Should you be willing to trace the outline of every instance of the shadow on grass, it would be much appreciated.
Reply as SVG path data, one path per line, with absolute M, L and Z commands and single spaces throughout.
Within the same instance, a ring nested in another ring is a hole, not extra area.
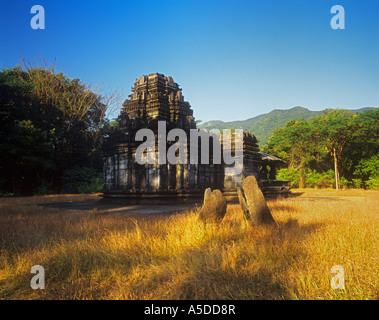
M 283 211 L 288 213 L 292 213 L 299 212 L 299 210 L 296 206 L 289 204 L 282 203 L 280 204 L 275 203 L 277 204 L 271 205 L 268 201 L 268 205 L 271 211 L 275 212 L 276 211 Z
M 277 227 L 271 226 L 262 231 L 259 227 L 249 228 L 247 232 L 262 233 L 255 242 L 243 241 L 243 232 L 238 236 L 232 234 L 225 238 L 212 237 L 196 248 L 190 248 L 174 256 L 169 254 L 153 257 L 147 253 L 141 255 L 141 259 L 129 259 L 130 252 L 117 251 L 105 256 L 95 250 L 88 250 L 88 244 L 82 249 L 79 243 L 74 253 L 66 252 L 49 256 L 34 263 L 44 266 L 46 273 L 46 289 L 35 292 L 30 288 L 30 280 L 33 275 L 27 272 L 2 280 L 0 284 L 3 288 L 0 292 L 0 299 L 12 299 L 20 291 L 29 292 L 27 298 L 59 299 L 102 299 L 114 290 L 112 283 L 112 269 L 117 268 L 124 275 L 128 275 L 133 268 L 142 267 L 146 272 L 140 278 L 132 279 L 123 293 L 124 297 L 141 297 L 141 292 L 151 292 L 155 299 L 291 299 L 291 294 L 283 281 L 290 265 L 306 259 L 307 254 L 298 247 L 297 243 L 319 228 L 321 224 L 300 225 L 294 218 L 284 222 L 279 222 Z M 241 251 L 234 266 L 222 266 L 222 253 L 227 253 L 230 245 L 238 245 L 241 241 Z M 92 272 L 105 272 L 104 277 L 108 281 L 106 286 L 92 284 Z M 107 230 L 110 232 L 119 230 L 119 226 L 113 225 Z M 215 244 L 219 245 L 221 250 L 214 249 Z
M 195 208 L 199 204 L 193 203 L 185 203 L 177 204 L 179 203 L 157 204 L 152 203 L 148 204 L 131 204 L 126 202 L 118 201 L 105 201 L 101 200 L 80 201 L 72 202 L 66 202 L 44 203 L 38 204 L 38 206 L 51 208 L 68 211 L 92 211 L 90 210 L 102 211 L 119 214 L 143 214 L 141 215 L 150 214 L 172 214 L 182 210 L 191 209 Z
M 154 277 L 139 279 L 132 288 L 131 296 L 139 296 L 138 288 L 147 288 L 158 295 L 152 298 L 160 299 L 209 300 L 265 300 L 282 299 L 287 300 L 292 298 L 291 293 L 288 289 L 288 284 L 284 283 L 289 268 L 293 265 L 307 259 L 308 253 L 300 249 L 297 243 L 319 228 L 322 224 L 316 224 L 301 226 L 296 220 L 292 219 L 284 223 L 280 223 L 278 227 L 269 227 L 268 231 L 255 242 L 250 244 L 242 243 L 242 247 L 252 245 L 247 251 L 241 251 L 237 257 L 234 265 L 229 266 L 223 262 L 222 254 L 228 254 L 228 248 L 241 240 L 239 236 L 231 235 L 230 239 L 224 239 L 224 248 L 218 250 L 212 249 L 215 241 L 214 237 L 199 247 L 186 250 L 175 258 L 176 265 L 172 266 L 172 259 L 163 260 L 160 267 L 154 269 Z M 259 232 L 259 227 L 250 228 L 250 232 Z M 165 292 L 160 289 L 163 285 Z M 180 274 L 180 270 L 186 271 Z
M 299 197 L 304 194 L 304 192 L 290 191 L 292 192 L 288 194 L 287 198 L 294 198 Z

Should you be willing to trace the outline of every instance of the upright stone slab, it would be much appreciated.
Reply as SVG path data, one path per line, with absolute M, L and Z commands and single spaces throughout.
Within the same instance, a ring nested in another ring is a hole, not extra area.
M 245 216 L 247 216 L 250 223 L 257 226 L 263 224 L 274 224 L 275 222 L 268 207 L 263 194 L 258 185 L 255 176 L 247 176 L 243 181 L 243 195 L 240 188 L 239 191 L 239 196 L 241 207 L 244 212 Z
M 240 187 L 237 187 L 237 192 L 240 205 L 244 215 L 247 220 L 250 220 L 250 215 L 249 211 L 247 207 L 246 201 L 244 196 L 243 191 Z
M 201 210 L 200 210 L 198 218 L 205 223 L 217 223 L 221 222 L 224 217 L 226 213 L 227 203 L 225 198 L 220 190 L 215 190 L 212 192 L 210 188 L 206 188 L 204 195 L 204 202 Z

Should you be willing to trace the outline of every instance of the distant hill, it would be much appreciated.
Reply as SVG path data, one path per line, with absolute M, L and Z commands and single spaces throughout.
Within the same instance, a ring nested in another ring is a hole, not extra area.
M 199 125 L 197 127 L 209 130 L 213 129 L 217 129 L 221 130 L 231 128 L 238 129 L 242 129 L 245 131 L 253 133 L 259 141 L 260 146 L 267 144 L 269 138 L 275 129 L 282 127 L 289 121 L 295 119 L 304 119 L 308 120 L 323 113 L 323 111 L 312 111 L 303 107 L 298 106 L 290 109 L 280 110 L 275 109 L 266 114 L 259 115 L 255 117 L 244 120 L 227 122 L 216 120 L 209 121 Z M 358 113 L 368 111 L 375 108 L 368 107 L 354 110 L 349 110 Z

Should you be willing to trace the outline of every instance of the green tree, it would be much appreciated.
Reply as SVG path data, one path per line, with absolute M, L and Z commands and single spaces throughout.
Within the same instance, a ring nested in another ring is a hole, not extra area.
M 104 135 L 110 126 L 106 116 L 109 109 L 117 103 L 119 97 L 115 94 L 102 94 L 78 79 L 71 79 L 62 73 L 56 71 L 55 66 L 43 62 L 38 65 L 25 63 L 21 66 L 0 71 L 0 108 L 1 112 L 0 123 L 0 150 L 2 154 L 0 162 L 0 188 L 3 193 L 10 193 L 22 195 L 34 194 L 39 187 L 49 185 L 56 193 L 62 189 L 62 175 L 66 170 L 75 166 L 93 168 L 98 171 L 102 171 L 101 147 Z
M 304 119 L 302 120 L 291 120 L 282 128 L 276 129 L 269 140 L 268 145 L 264 150 L 265 151 L 274 154 L 288 162 L 288 166 L 293 173 L 299 172 L 300 177 L 299 186 L 301 187 L 305 187 L 306 179 L 306 171 L 310 166 L 312 161 L 316 161 L 318 154 L 317 144 L 314 138 L 314 132 L 310 123 Z
M 371 189 L 379 189 L 379 155 L 377 154 L 368 159 L 362 159 L 356 167 L 354 173 L 364 181 L 365 181 L 366 186 Z
M 330 169 L 334 168 L 334 179 L 336 188 L 351 186 L 358 187 L 362 186 L 372 187 L 376 185 L 377 177 L 374 169 L 379 151 L 379 108 L 358 114 L 343 110 L 328 110 L 323 114 L 308 121 L 300 121 L 294 120 L 289 122 L 282 128 L 276 130 L 270 139 L 265 151 L 276 155 L 288 161 L 288 169 L 279 172 L 279 176 L 291 176 L 293 181 L 300 186 L 304 186 L 307 179 L 307 186 L 326 186 L 330 184 Z
M 345 147 L 341 159 L 341 165 L 344 171 L 344 176 L 352 181 L 356 180 L 356 186 L 360 187 L 365 180 L 369 179 L 369 177 L 359 175 L 355 170 L 361 161 L 367 160 L 379 153 L 379 109 L 377 108 L 364 113 L 359 114 L 359 117 L 354 117 L 355 125 L 354 123 L 355 131 L 353 137 Z
M 20 68 L 5 70 L 0 73 L 0 108 L 1 112 L 0 121 L 0 150 L 1 154 L 0 161 L 0 186 L 3 193 L 18 194 L 30 194 L 35 187 L 44 179 L 48 176 L 47 171 L 54 167 L 52 160 L 53 149 L 49 142 L 49 132 L 45 127 L 38 123 L 40 116 L 39 107 L 32 94 L 33 84 L 21 81 L 19 77 Z
M 316 135 L 324 144 L 327 149 L 333 157 L 335 176 L 335 181 L 336 189 L 339 190 L 340 180 L 340 164 L 345 146 L 353 140 L 355 136 L 355 131 L 357 128 L 357 121 L 354 120 L 360 115 L 354 114 L 347 110 L 327 110 L 323 115 L 313 118 L 311 124 L 316 133 Z

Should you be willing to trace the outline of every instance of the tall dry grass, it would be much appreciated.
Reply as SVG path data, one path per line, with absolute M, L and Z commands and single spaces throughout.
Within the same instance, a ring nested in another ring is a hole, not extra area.
M 226 216 L 221 225 L 204 225 L 198 221 L 196 211 L 172 215 L 134 216 L 94 211 L 66 211 L 36 206 L 42 201 L 63 201 L 59 197 L 0 200 L 0 299 L 378 299 L 378 201 L 379 192 L 366 197 L 360 193 L 357 197 L 321 199 L 295 198 L 269 201 L 269 206 L 278 226 L 251 227 L 244 219 L 240 207 L 230 205 Z M 46 290 L 35 290 L 30 289 L 30 281 L 33 276 L 29 271 L 33 265 L 43 265 L 46 273 Z M 345 290 L 331 288 L 330 281 L 332 275 L 329 270 L 335 265 L 342 265 L 345 271 Z

